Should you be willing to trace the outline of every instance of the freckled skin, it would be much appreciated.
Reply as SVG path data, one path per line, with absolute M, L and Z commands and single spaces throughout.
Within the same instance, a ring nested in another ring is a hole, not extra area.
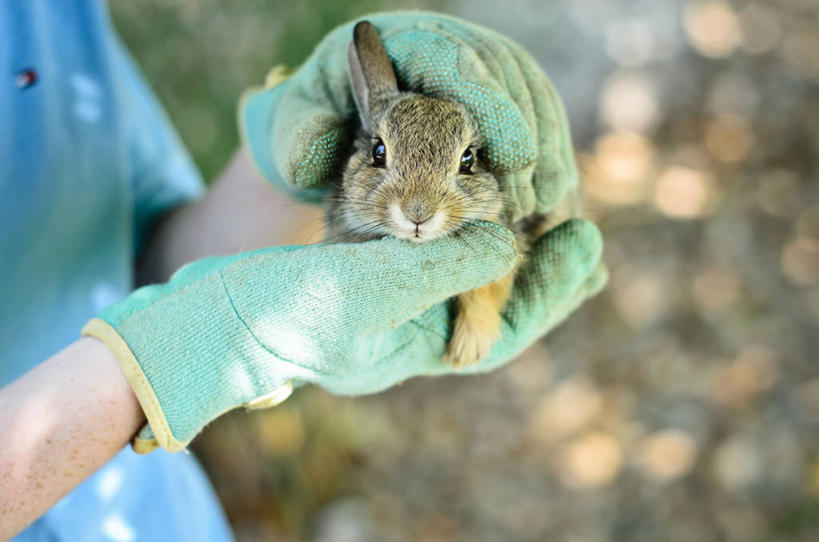
M 0 390 L 0 426 L 5 437 L 0 445 L 0 540 L 6 540 L 18 533 L 122 449 L 146 419 L 125 377 L 112 353 L 96 339 L 84 338 L 68 347 L 15 381 Z

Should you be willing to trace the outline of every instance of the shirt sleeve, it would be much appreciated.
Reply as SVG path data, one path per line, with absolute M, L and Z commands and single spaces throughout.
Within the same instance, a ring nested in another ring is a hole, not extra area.
M 119 39 L 115 35 L 112 39 L 113 71 L 118 89 L 124 122 L 123 132 L 127 141 L 127 149 L 134 196 L 134 249 L 138 253 L 151 226 L 164 212 L 196 198 L 205 190 L 201 176 L 162 107 L 150 89 L 135 62 Z

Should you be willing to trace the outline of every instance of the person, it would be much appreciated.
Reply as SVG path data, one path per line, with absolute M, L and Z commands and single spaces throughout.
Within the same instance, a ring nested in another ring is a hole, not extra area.
M 112 29 L 105 6 L 98 1 L 14 0 L 0 5 L 0 25 L 14 53 L 0 56 L 0 72 L 11 77 L 0 88 L 5 120 L 0 126 L 0 385 L 0 539 L 18 535 L 18 540 L 227 540 L 232 535 L 205 476 L 190 454 L 179 453 L 208 422 L 233 407 L 273 407 L 300 385 L 313 383 L 340 394 L 374 393 L 414 376 L 451 372 L 442 359 L 450 324 L 448 298 L 507 274 L 515 248 L 508 231 L 486 222 L 465 226 L 462 236 L 418 245 L 387 239 L 356 245 L 268 247 L 289 238 L 303 211 L 254 179 L 253 168 L 299 197 L 318 198 L 343 148 L 344 95 L 349 93 L 347 81 L 339 76 L 336 45 L 350 27 L 339 28 L 296 75 L 251 93 L 242 106 L 244 147 L 208 193 L 168 121 Z M 507 307 L 503 332 L 488 358 L 465 372 L 487 371 L 501 365 L 558 323 L 606 282 L 599 232 L 589 221 L 571 220 L 544 236 L 535 246 Z M 501 174 L 515 177 L 519 210 L 549 207 L 538 184 L 556 175 L 564 186 L 576 180 L 564 159 L 569 144 L 562 111 L 552 97 L 532 96 L 519 103 L 529 66 L 522 62 L 520 81 L 500 85 L 497 77 L 475 69 L 487 49 L 463 38 L 473 27 L 442 17 L 434 31 L 462 39 L 460 51 L 474 56 L 456 69 L 488 91 L 490 113 L 505 105 L 517 120 L 505 128 L 534 155 L 516 168 L 503 168 L 505 141 L 484 123 L 490 151 L 487 160 Z M 375 25 L 411 33 L 418 30 L 416 15 L 376 18 Z M 525 131 L 542 122 L 554 128 L 555 114 L 565 128 L 536 137 Z M 190 260 L 167 283 L 146 286 L 129 294 L 135 280 L 159 282 Z M 398 63 L 398 74 L 429 72 L 430 67 Z M 420 45 L 439 46 L 439 40 L 421 37 Z

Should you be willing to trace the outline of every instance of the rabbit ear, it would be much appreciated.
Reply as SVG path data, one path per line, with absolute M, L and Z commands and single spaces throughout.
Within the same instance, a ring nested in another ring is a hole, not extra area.
M 348 59 L 350 70 L 350 75 L 354 98 L 365 130 L 372 133 L 376 130 L 375 121 L 385 110 L 389 102 L 398 92 L 397 82 L 394 70 L 376 30 L 368 21 L 361 21 L 354 26 L 353 39 L 350 43 L 348 50 Z

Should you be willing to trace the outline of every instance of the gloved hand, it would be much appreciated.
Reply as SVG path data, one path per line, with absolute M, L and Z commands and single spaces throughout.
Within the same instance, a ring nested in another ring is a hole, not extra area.
M 377 392 L 413 376 L 444 373 L 455 370 L 442 360 L 451 329 L 451 305 L 444 300 L 502 277 L 511 269 L 516 249 L 510 232 L 493 223 L 468 224 L 460 237 L 447 237 L 418 245 L 391 238 L 363 243 L 269 248 L 233 256 L 204 259 L 185 266 L 167 284 L 141 288 L 88 323 L 82 333 L 102 340 L 114 352 L 150 423 L 135 440 L 134 448 L 144 454 L 159 445 L 172 452 L 183 448 L 209 421 L 238 406 L 267 407 L 284 400 L 295 386 L 313 382 L 334 393 L 355 395 Z M 507 361 L 564 318 L 605 283 L 605 270 L 599 266 L 602 243 L 595 225 L 576 218 L 549 232 L 533 248 L 530 261 L 519 272 L 517 286 L 507 307 L 502 335 L 484 361 L 469 368 L 469 372 L 489 370 Z
M 482 161 L 502 181 L 513 219 L 554 210 L 567 190 L 576 186 L 578 181 L 568 125 L 561 101 L 544 73 L 528 53 L 507 38 L 492 31 L 449 16 L 418 12 L 400 12 L 363 16 L 376 27 L 395 68 L 400 87 L 433 96 L 448 96 L 463 104 L 477 121 L 483 140 Z M 341 170 L 357 115 L 349 84 L 347 50 L 355 20 L 330 32 L 303 65 L 288 79 L 284 69 L 275 69 L 269 76 L 264 89 L 250 90 L 244 95 L 239 115 L 244 142 L 265 177 L 290 193 L 305 200 L 320 200 L 328 183 Z

